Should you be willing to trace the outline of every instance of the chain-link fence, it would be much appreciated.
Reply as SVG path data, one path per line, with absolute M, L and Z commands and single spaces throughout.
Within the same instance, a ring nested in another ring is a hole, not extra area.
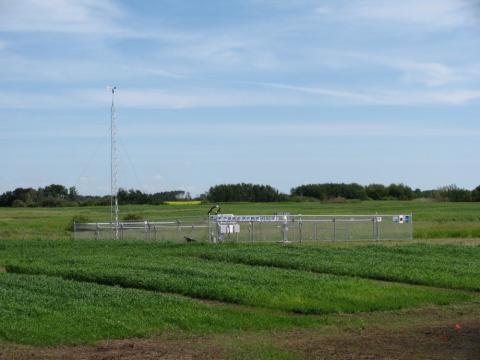
M 118 223 L 98 222 L 100 223 L 74 223 L 74 239 L 95 239 L 100 240 L 104 239 L 135 240 L 181 241 L 208 241 L 208 221 L 203 217 L 198 219 L 182 219 L 159 221 L 122 221 Z
M 382 240 L 407 240 L 413 238 L 413 215 L 254 215 L 227 215 L 223 214 L 210 216 L 206 218 L 188 218 L 164 221 L 151 221 L 108 223 L 76 223 L 74 227 L 74 239 L 109 239 L 116 238 L 123 240 L 195 241 L 207 241 L 215 243 L 224 242 L 300 242 Z

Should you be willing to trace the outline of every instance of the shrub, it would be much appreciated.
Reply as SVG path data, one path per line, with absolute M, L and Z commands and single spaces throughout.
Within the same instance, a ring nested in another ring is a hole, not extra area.
M 124 216 L 123 215 L 123 220 L 126 221 L 140 221 L 144 220 L 144 217 L 142 215 L 133 213 L 129 213 Z
M 91 219 L 88 217 L 84 215 L 75 215 L 69 222 L 66 228 L 67 231 L 74 231 L 74 224 L 77 223 L 86 223 L 91 222 Z

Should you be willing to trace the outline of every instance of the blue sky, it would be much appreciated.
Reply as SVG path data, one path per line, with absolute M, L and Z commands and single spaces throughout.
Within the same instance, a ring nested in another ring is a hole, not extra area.
M 84 194 L 109 194 L 109 84 L 118 85 L 117 114 L 120 142 L 119 186 L 153 192 L 182 188 L 197 195 L 215 184 L 229 182 L 268 183 L 287 193 L 292 186 L 313 182 L 404 183 L 424 189 L 450 184 L 471 188 L 480 184 L 478 157 L 480 146 L 480 5 L 474 0 L 341 1 L 313 0 L 182 0 L 133 1 L 69 0 L 0 0 L 0 146 L 1 158 L 0 191 L 58 183 L 76 187 Z

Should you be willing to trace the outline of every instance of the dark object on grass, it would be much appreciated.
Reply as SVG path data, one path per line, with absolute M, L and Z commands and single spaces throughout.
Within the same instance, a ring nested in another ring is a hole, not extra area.
M 213 212 L 212 211 L 216 209 L 215 215 L 219 214 L 220 210 L 221 212 L 221 208 L 218 204 L 214 206 L 210 208 L 210 209 L 207 214 L 208 215 L 209 215 Z
M 195 242 L 198 241 L 194 239 L 186 236 L 184 237 L 187 242 Z

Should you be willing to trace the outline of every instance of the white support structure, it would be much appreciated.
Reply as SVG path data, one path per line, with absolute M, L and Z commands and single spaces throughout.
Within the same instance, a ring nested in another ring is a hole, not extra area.
M 115 104 L 114 100 L 116 88 L 116 86 L 110 87 L 112 95 L 111 110 L 111 222 L 113 226 L 112 233 L 115 240 L 119 240 L 119 218 L 118 195 L 118 187 L 117 183 L 118 169 L 117 139 L 117 128 L 116 123 Z

